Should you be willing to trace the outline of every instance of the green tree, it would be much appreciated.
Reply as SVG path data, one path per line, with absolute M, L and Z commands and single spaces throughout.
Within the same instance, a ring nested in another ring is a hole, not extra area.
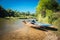
M 26 14 L 28 17 L 30 14 L 29 10 Z
M 3 18 L 8 16 L 8 12 L 1 6 L 0 7 L 0 17 L 2 17 Z
M 57 1 L 58 0 L 39 0 L 38 4 L 36 8 L 36 13 L 37 19 L 40 21 L 44 21 L 42 22 L 46 21 L 49 22 L 49 17 L 50 19 L 51 15 L 54 15 L 52 14 L 58 10 L 60 9 L 58 9 L 59 5 Z
M 39 0 L 38 6 L 37 7 L 37 11 L 40 11 L 44 9 L 55 10 L 57 9 L 58 5 L 57 1 L 55 0 Z
M 7 9 L 8 15 L 9 17 L 13 16 L 14 17 L 15 12 L 11 9 Z

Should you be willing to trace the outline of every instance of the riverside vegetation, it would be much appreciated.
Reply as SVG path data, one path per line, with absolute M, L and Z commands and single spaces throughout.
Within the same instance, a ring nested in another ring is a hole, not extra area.
M 60 34 L 59 36 L 60 32 L 60 5 L 57 0 L 39 0 L 38 4 L 36 8 L 36 17 L 39 22 L 47 23 L 55 25 L 58 29 L 58 31 L 56 33 L 59 37 L 60 40 Z

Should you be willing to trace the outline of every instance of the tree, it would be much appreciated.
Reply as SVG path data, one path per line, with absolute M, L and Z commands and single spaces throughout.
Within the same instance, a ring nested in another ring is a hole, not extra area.
M 36 8 L 36 14 L 38 18 L 36 18 L 40 21 L 47 21 L 45 20 L 49 21 L 49 16 L 50 18 L 52 14 L 58 10 L 60 9 L 58 9 L 59 5 L 57 1 L 58 0 L 39 0 L 39 2 Z
M 28 17 L 30 14 L 29 10 L 26 14 Z
M 39 10 L 43 10 L 44 8 L 47 9 L 52 10 L 56 10 L 58 6 L 58 4 L 56 0 L 40 0 L 37 7 L 37 11 L 39 8 Z
M 9 17 L 13 16 L 14 17 L 15 12 L 11 9 L 7 9 L 8 15 Z
M 0 17 L 2 17 L 3 18 L 8 16 L 8 12 L 1 6 L 0 7 Z

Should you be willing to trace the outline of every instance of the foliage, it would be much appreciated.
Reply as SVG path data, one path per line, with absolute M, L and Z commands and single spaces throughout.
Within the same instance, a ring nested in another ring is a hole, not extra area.
M 1 5 L 0 8 L 0 17 L 4 18 L 4 17 L 8 15 L 8 13 Z M 6 15 L 6 13 L 7 13 L 7 14 Z
M 57 0 L 39 0 L 39 2 L 36 8 L 36 15 L 37 15 L 37 19 L 38 19 L 38 21 L 40 21 L 40 22 L 47 22 L 47 23 L 52 23 L 54 21 L 57 20 L 57 18 L 59 18 L 59 17 L 57 17 L 57 15 L 56 15 L 57 13 L 56 12 L 60 11 L 59 7 L 60 7 L 60 5 L 58 4 Z M 55 12 L 56 14 L 54 14 Z M 57 18 L 56 18 L 57 17 Z
M 40 0 L 37 7 L 37 10 L 40 11 L 44 9 L 55 10 L 56 10 L 58 6 L 58 2 L 57 4 L 56 0 Z

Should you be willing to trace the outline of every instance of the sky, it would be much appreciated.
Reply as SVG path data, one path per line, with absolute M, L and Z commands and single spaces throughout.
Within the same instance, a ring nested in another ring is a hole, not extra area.
M 58 3 L 60 3 L 60 0 L 58 0 Z
M 39 0 L 0 0 L 0 5 L 4 6 L 3 7 L 3 8 L 8 9 L 16 10 L 21 12 L 25 12 L 30 11 L 30 13 L 35 13 L 36 9 L 36 7 L 38 3 Z

